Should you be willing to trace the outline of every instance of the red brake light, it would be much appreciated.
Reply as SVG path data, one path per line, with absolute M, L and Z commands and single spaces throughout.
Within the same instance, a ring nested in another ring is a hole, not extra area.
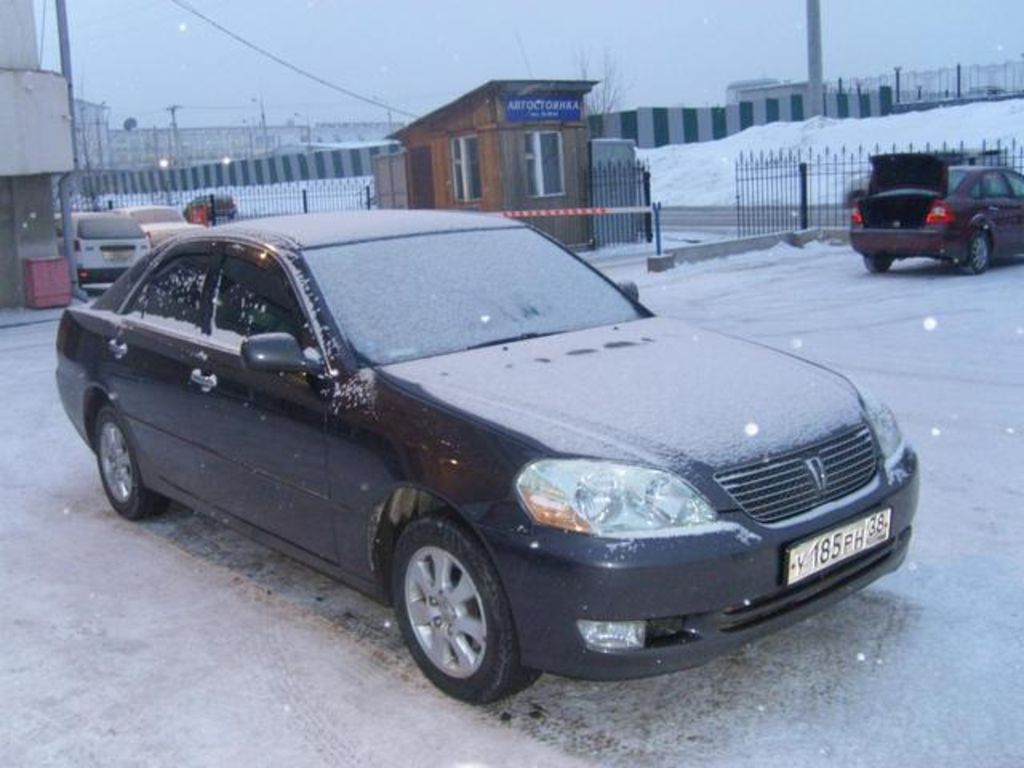
M 864 222 L 863 216 L 860 210 L 859 204 L 855 204 L 852 210 L 851 215 L 851 225 L 859 226 L 863 226 Z
M 954 223 L 955 217 L 952 211 L 944 200 L 935 200 L 932 205 L 926 217 L 925 224 L 938 224 L 942 225 Z

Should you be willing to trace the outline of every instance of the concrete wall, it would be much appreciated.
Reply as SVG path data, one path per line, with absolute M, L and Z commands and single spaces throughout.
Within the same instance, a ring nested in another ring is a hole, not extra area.
M 59 255 L 55 232 L 52 203 L 53 195 L 50 175 L 43 174 L 23 177 L 0 177 L 0 307 L 20 306 L 23 301 L 21 279 L 22 261 L 28 259 L 52 259 Z
M 35 25 L 33 3 L 29 0 L 0 0 L 0 69 L 20 69 L 25 70 L 38 69 L 39 61 L 35 42 L 37 38 Z
M 70 122 L 68 110 L 66 81 L 55 73 L 30 70 L 0 70 L 0 176 L 19 176 L 43 173 L 59 173 L 72 169 Z

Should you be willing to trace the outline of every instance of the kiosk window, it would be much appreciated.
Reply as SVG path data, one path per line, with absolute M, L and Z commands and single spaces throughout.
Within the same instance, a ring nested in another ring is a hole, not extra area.
M 476 200 L 481 197 L 481 189 L 479 165 L 478 139 L 475 135 L 451 138 L 452 171 L 454 192 L 456 201 L 465 201 Z
M 558 131 L 537 131 L 525 133 L 525 153 L 527 172 L 528 194 L 532 196 L 564 195 L 564 185 L 562 137 Z

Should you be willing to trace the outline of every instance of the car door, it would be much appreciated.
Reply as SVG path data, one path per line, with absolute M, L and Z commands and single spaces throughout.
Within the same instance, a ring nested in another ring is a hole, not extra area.
M 149 272 L 121 309 L 116 331 L 106 342 L 104 366 L 111 393 L 119 410 L 126 418 L 144 463 L 164 481 L 194 496 L 197 464 L 189 388 L 190 373 L 199 348 L 204 322 L 204 303 L 212 261 L 212 253 L 207 245 L 190 245 L 174 249 Z
M 1014 235 L 1011 240 L 1014 252 L 1018 253 L 1024 250 L 1024 176 L 1012 171 L 1003 172 L 1012 194 L 1011 203 L 1013 207 L 1013 223 Z
M 270 253 L 245 246 L 229 245 L 224 249 L 213 281 L 210 333 L 203 343 L 202 357 L 191 370 L 201 458 L 199 476 L 204 498 L 219 509 L 330 562 L 336 559 L 333 510 L 329 502 L 326 471 L 325 428 L 328 402 L 318 389 L 316 377 L 305 373 L 272 373 L 248 370 L 241 360 L 241 344 L 245 338 L 259 333 L 284 332 L 292 334 L 312 354 L 320 353 L 284 266 Z
M 1016 217 L 1016 205 L 1009 186 L 1003 174 L 997 170 L 984 172 L 981 179 L 981 188 L 986 217 L 992 225 L 996 253 L 1003 254 L 1013 251 L 1016 246 L 1017 228 L 1015 221 Z

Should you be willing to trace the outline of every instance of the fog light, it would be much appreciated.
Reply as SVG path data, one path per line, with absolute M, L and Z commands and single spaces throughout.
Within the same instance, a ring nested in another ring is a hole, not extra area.
M 593 650 L 603 651 L 641 649 L 645 644 L 645 621 L 612 622 L 600 621 L 578 620 L 577 625 L 580 633 L 588 647 Z

